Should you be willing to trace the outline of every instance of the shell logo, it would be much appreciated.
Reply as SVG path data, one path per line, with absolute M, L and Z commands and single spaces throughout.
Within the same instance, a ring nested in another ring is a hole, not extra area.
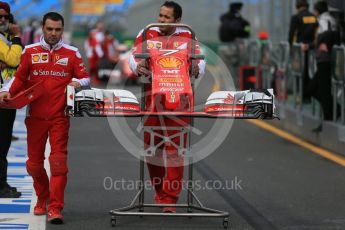
M 35 63 L 39 62 L 40 60 L 40 56 L 38 55 L 33 55 L 32 57 L 32 61 Z
M 181 59 L 174 57 L 165 57 L 163 58 L 162 58 L 158 60 L 158 64 L 163 68 L 180 68 L 181 65 L 183 65 L 183 61 Z
M 152 42 L 148 42 L 147 45 L 148 50 L 149 49 L 153 49 L 154 47 L 154 43 Z

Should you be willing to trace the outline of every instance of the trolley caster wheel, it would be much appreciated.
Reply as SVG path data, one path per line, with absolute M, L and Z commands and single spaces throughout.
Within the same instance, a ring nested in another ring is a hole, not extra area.
M 114 227 L 116 226 L 116 219 L 117 218 L 113 217 L 111 219 L 111 226 Z
M 139 212 L 144 212 L 144 209 L 142 207 L 140 210 L 139 208 Z M 145 217 L 143 215 L 139 215 L 140 219 L 141 218 Z
M 187 212 L 188 213 L 193 213 L 193 210 L 192 209 L 188 209 Z M 192 216 L 188 216 L 189 219 L 192 219 Z
M 224 218 L 223 223 L 224 230 L 225 229 L 227 229 L 229 225 L 229 222 L 228 218 Z

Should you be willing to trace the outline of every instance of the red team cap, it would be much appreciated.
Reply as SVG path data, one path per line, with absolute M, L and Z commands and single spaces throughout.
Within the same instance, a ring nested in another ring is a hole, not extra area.
M 267 32 L 266 31 L 262 31 L 258 33 L 258 38 L 261 40 L 268 40 L 269 36 Z
M 9 15 L 10 13 L 10 7 L 8 3 L 0 1 L 0 9 L 1 9 L 5 10 Z

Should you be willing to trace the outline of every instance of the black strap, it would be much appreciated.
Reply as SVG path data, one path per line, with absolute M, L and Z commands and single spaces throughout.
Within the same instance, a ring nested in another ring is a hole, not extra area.
M 4 81 L 1 74 L 0 75 L 0 89 L 1 89 L 4 83 Z
M 328 31 L 332 31 L 332 28 L 331 23 L 328 19 Z

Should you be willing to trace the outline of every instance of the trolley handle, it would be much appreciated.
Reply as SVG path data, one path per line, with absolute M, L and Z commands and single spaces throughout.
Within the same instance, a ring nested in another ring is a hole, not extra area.
M 134 55 L 135 58 L 147 60 L 148 59 L 151 57 L 150 53 L 138 53 Z

